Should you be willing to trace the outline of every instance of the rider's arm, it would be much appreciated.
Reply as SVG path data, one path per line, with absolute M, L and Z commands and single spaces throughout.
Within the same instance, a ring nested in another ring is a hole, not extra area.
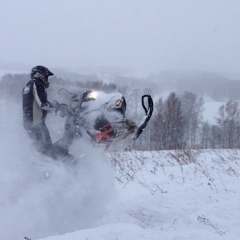
M 47 99 L 47 93 L 44 86 L 43 85 L 36 82 L 35 81 L 33 85 L 33 89 L 34 97 L 35 99 L 40 108 L 44 109 L 42 110 L 53 111 L 54 109 L 54 108 L 52 104 L 53 103 L 50 103 Z

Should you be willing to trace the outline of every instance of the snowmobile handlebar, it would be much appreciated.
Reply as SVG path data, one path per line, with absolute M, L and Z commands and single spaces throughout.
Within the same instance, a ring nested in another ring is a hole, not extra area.
M 147 125 L 152 115 L 154 107 L 154 104 L 151 96 L 149 95 L 143 95 L 142 98 L 142 106 L 145 112 L 146 116 L 146 118 L 145 118 L 143 123 L 142 123 L 138 129 L 137 133 L 135 134 L 134 139 L 135 140 L 139 137 Z M 146 104 L 146 98 L 147 100 L 147 107 Z
M 60 117 L 64 117 L 69 115 L 70 112 L 67 105 L 68 104 L 60 103 L 54 100 L 53 103 L 53 107 L 54 105 L 56 116 L 59 111 L 60 113 Z
M 142 105 L 146 115 L 150 115 L 150 117 L 151 117 L 153 110 L 153 101 L 150 95 L 143 95 L 142 98 Z M 146 97 L 148 101 L 148 105 L 146 108 L 145 104 L 145 100 L 143 99 L 146 99 Z

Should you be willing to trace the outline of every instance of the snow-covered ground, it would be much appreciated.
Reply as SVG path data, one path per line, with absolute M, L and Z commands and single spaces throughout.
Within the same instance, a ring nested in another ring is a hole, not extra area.
M 75 142 L 70 150 L 78 158 L 79 162 L 75 167 L 60 162 L 56 162 L 36 152 L 22 127 L 21 103 L 13 103 L 6 100 L 0 100 L 0 148 L 1 154 L 0 169 L 1 173 L 0 192 L 0 239 L 7 240 L 19 239 L 70 240 L 81 239 L 96 240 L 105 240 L 180 239 L 221 239 L 234 240 L 239 238 L 240 234 L 240 177 L 240 150 L 210 150 L 190 152 L 173 152 L 169 151 L 153 152 L 131 152 L 112 155 L 104 155 L 99 149 L 95 149 L 83 142 Z M 54 138 L 58 138 L 62 129 L 62 119 L 51 116 L 47 122 L 49 126 L 55 126 L 51 132 Z M 57 125 L 60 129 L 58 133 Z
M 212 99 L 208 97 L 205 97 L 204 100 L 204 104 L 203 119 L 204 121 L 208 121 L 211 125 L 212 124 L 216 123 L 216 117 L 218 114 L 218 109 L 226 102 L 219 102 L 215 101 Z
M 213 151 L 209 150 L 189 153 L 194 161 L 194 163 L 181 165 L 175 160 L 184 161 L 187 157 L 181 158 L 181 153 L 165 151 L 161 152 L 127 153 L 115 156 L 115 160 L 122 162 L 121 170 L 116 171 L 116 177 L 115 184 L 116 196 L 109 203 L 97 227 L 94 227 L 59 236 L 51 236 L 43 240 L 62 240 L 85 239 L 92 240 L 97 239 L 102 240 L 111 239 L 127 240 L 154 239 L 207 239 L 211 240 L 216 239 L 238 239 L 240 232 L 239 228 L 240 220 L 239 215 L 240 205 L 240 185 L 239 181 L 240 171 L 240 152 L 223 150 Z

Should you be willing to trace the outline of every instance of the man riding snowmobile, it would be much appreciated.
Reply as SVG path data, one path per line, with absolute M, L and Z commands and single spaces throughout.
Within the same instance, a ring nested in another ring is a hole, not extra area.
M 32 68 L 31 73 L 31 80 L 27 83 L 22 92 L 22 97 L 23 119 L 23 125 L 29 135 L 34 141 L 36 146 L 39 151 L 45 154 L 53 157 L 52 142 L 49 131 L 46 125 L 45 121 L 48 111 L 54 111 L 54 107 L 51 102 L 48 101 L 47 96 L 47 92 L 46 90 L 49 86 L 49 77 L 54 75 L 49 69 L 43 66 L 39 65 Z
M 82 93 L 76 94 L 68 92 L 69 99 L 68 100 L 68 104 L 60 104 L 55 101 L 56 109 L 60 112 L 60 116 L 67 116 L 65 124 L 65 131 L 62 138 L 54 144 L 54 147 L 64 154 L 68 154 L 68 151 L 74 139 L 81 137 L 91 142 L 96 146 L 103 146 L 106 151 L 111 151 L 122 150 L 132 143 L 142 132 L 151 117 L 153 109 L 153 103 L 151 97 L 145 94 L 142 98 L 142 103 L 146 116 L 143 121 L 139 126 L 134 122 L 125 118 L 126 108 L 126 101 L 123 95 L 119 93 L 106 93 L 99 91 L 88 90 Z M 144 104 L 144 98 L 148 98 L 148 110 Z M 63 88 L 61 91 L 66 92 Z

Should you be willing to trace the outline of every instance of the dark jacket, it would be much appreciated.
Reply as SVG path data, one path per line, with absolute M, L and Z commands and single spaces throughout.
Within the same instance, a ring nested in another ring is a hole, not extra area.
M 47 112 L 53 110 L 53 106 L 52 105 L 47 99 L 47 95 L 46 88 L 43 83 L 40 79 L 33 78 L 33 79 L 29 81 L 23 89 L 22 96 L 23 117 L 23 121 L 25 129 L 30 129 L 40 123 L 44 122 L 45 118 L 46 118 Z

